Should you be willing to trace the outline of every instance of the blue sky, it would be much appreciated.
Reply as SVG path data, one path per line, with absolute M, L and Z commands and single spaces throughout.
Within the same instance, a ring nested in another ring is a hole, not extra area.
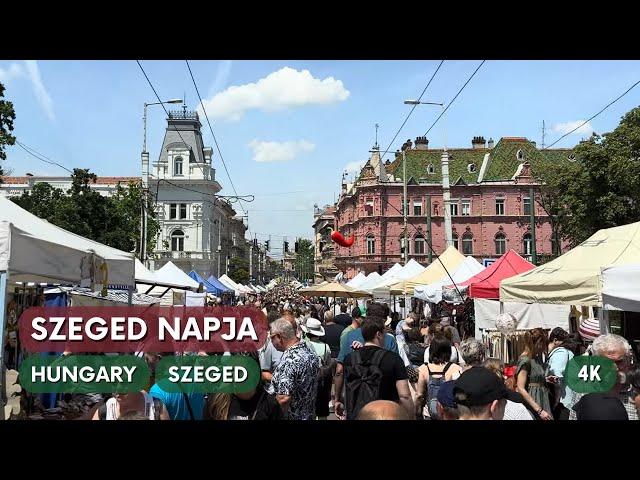
M 282 235 L 311 237 L 313 204 L 332 203 L 340 187 L 341 172 L 367 160 L 375 135 L 374 124 L 378 123 L 380 148 L 386 147 L 411 107 L 402 104 L 405 98 L 417 98 L 440 61 L 224 61 L 192 61 L 191 65 L 229 171 L 239 193 L 256 195 L 254 203 L 246 204 L 251 232 L 262 242 L 271 233 L 273 245 L 280 243 Z M 16 111 L 15 132 L 18 140 L 67 167 L 89 168 L 100 176 L 139 176 L 143 103 L 156 99 L 135 61 L 0 61 L 0 81 L 6 85 L 5 97 L 14 102 Z M 588 118 L 640 79 L 640 61 L 487 61 L 429 136 L 431 148 L 443 145 L 445 128 L 448 147 L 470 147 L 472 137 L 524 136 L 541 143 L 542 119 L 546 121 L 548 145 L 577 122 Z M 192 110 L 199 104 L 184 61 L 142 61 L 144 67 L 162 99 L 185 97 Z M 422 101 L 449 102 L 480 61 L 445 61 Z M 557 147 L 573 146 L 592 129 L 599 133 L 611 131 L 623 114 L 640 103 L 639 86 L 583 129 L 560 142 Z M 8 160 L 2 165 L 14 174 L 61 175 L 65 170 L 40 162 L 16 146 L 8 148 Z M 438 107 L 419 106 L 391 147 L 395 150 L 406 140 L 423 134 L 439 113 Z M 157 160 L 165 129 L 165 114 L 159 106 L 149 108 L 147 143 L 153 161 Z M 213 163 L 224 194 L 233 194 L 215 147 Z M 205 144 L 215 146 L 202 115 Z

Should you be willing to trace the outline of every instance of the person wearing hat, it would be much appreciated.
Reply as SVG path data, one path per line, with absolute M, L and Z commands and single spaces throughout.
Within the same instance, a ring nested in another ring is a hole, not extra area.
M 442 383 L 437 393 L 437 402 L 438 418 L 441 420 L 458 420 L 459 416 L 457 404 L 455 400 L 454 393 L 455 381 L 450 381 Z
M 312 351 L 317 355 L 320 368 L 319 372 L 318 385 L 316 397 L 316 415 L 318 419 L 326 419 L 329 414 L 329 405 L 330 401 L 333 375 L 333 360 L 330 347 L 321 340 L 325 335 L 325 331 L 319 319 L 309 318 L 301 328 L 305 336 L 304 340 Z
M 618 395 L 608 392 L 602 393 L 590 393 L 585 395 L 573 406 L 576 413 L 577 420 L 629 420 L 627 412 Z
M 502 420 L 507 400 L 516 401 L 520 400 L 519 396 L 514 395 L 514 392 L 506 388 L 505 384 L 489 369 L 477 366 L 467 370 L 455 381 L 454 394 L 460 420 Z

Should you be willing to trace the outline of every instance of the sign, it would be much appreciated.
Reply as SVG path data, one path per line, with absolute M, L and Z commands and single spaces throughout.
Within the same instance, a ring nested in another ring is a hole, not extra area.
M 488 267 L 496 261 L 498 259 L 490 259 L 484 258 L 482 262 L 484 267 L 486 268 Z

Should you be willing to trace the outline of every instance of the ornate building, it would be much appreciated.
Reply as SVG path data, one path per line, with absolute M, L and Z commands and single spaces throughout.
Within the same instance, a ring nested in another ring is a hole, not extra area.
M 334 228 L 334 224 L 335 206 L 325 205 L 323 209 L 319 209 L 315 204 L 314 209 L 314 281 L 318 283 L 335 277 L 339 271 L 334 264 L 334 244 L 330 237 L 331 233 Z
M 447 248 L 445 240 L 441 159 L 444 150 L 429 150 L 427 138 L 417 137 L 414 146 L 409 139 L 403 146 L 406 154 L 407 201 L 403 202 L 403 168 L 401 151 L 396 152 L 396 158 L 383 163 L 378 150 L 374 149 L 354 183 L 343 182 L 335 213 L 335 226 L 345 237 L 355 235 L 354 246 L 347 248 L 335 245 L 335 265 L 351 279 L 358 272 L 384 271 L 396 262 L 402 263 L 404 240 L 403 203 L 408 210 L 408 256 L 425 265 L 429 262 L 429 236 L 435 253 L 440 254 Z M 490 139 L 487 145 L 483 137 L 474 137 L 471 148 L 449 149 L 450 205 L 454 246 L 466 255 L 471 255 L 480 260 L 497 258 L 509 249 L 513 249 L 525 257 L 530 256 L 532 249 L 532 236 L 530 220 L 531 198 L 529 189 L 538 187 L 533 174 L 552 162 L 572 161 L 571 149 L 539 150 L 533 142 L 521 137 L 504 137 L 496 144 Z M 534 200 L 536 252 L 540 256 L 557 254 L 566 247 L 553 237 L 549 218 L 538 202 Z

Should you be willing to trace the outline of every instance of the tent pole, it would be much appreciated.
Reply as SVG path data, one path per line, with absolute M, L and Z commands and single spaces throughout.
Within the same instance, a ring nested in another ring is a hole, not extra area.
M 133 288 L 132 286 L 128 286 L 128 306 L 130 307 L 132 306 L 133 292 Z
M 5 420 L 4 415 L 4 407 L 6 403 L 5 394 L 5 378 L 4 357 L 5 341 L 4 343 L 5 331 L 5 324 L 6 298 L 7 272 L 5 271 L 0 272 L 0 331 L 2 340 L 0 343 L 0 420 Z
M 499 313 L 502 314 L 504 313 L 504 305 L 502 301 L 500 301 L 500 308 Z

